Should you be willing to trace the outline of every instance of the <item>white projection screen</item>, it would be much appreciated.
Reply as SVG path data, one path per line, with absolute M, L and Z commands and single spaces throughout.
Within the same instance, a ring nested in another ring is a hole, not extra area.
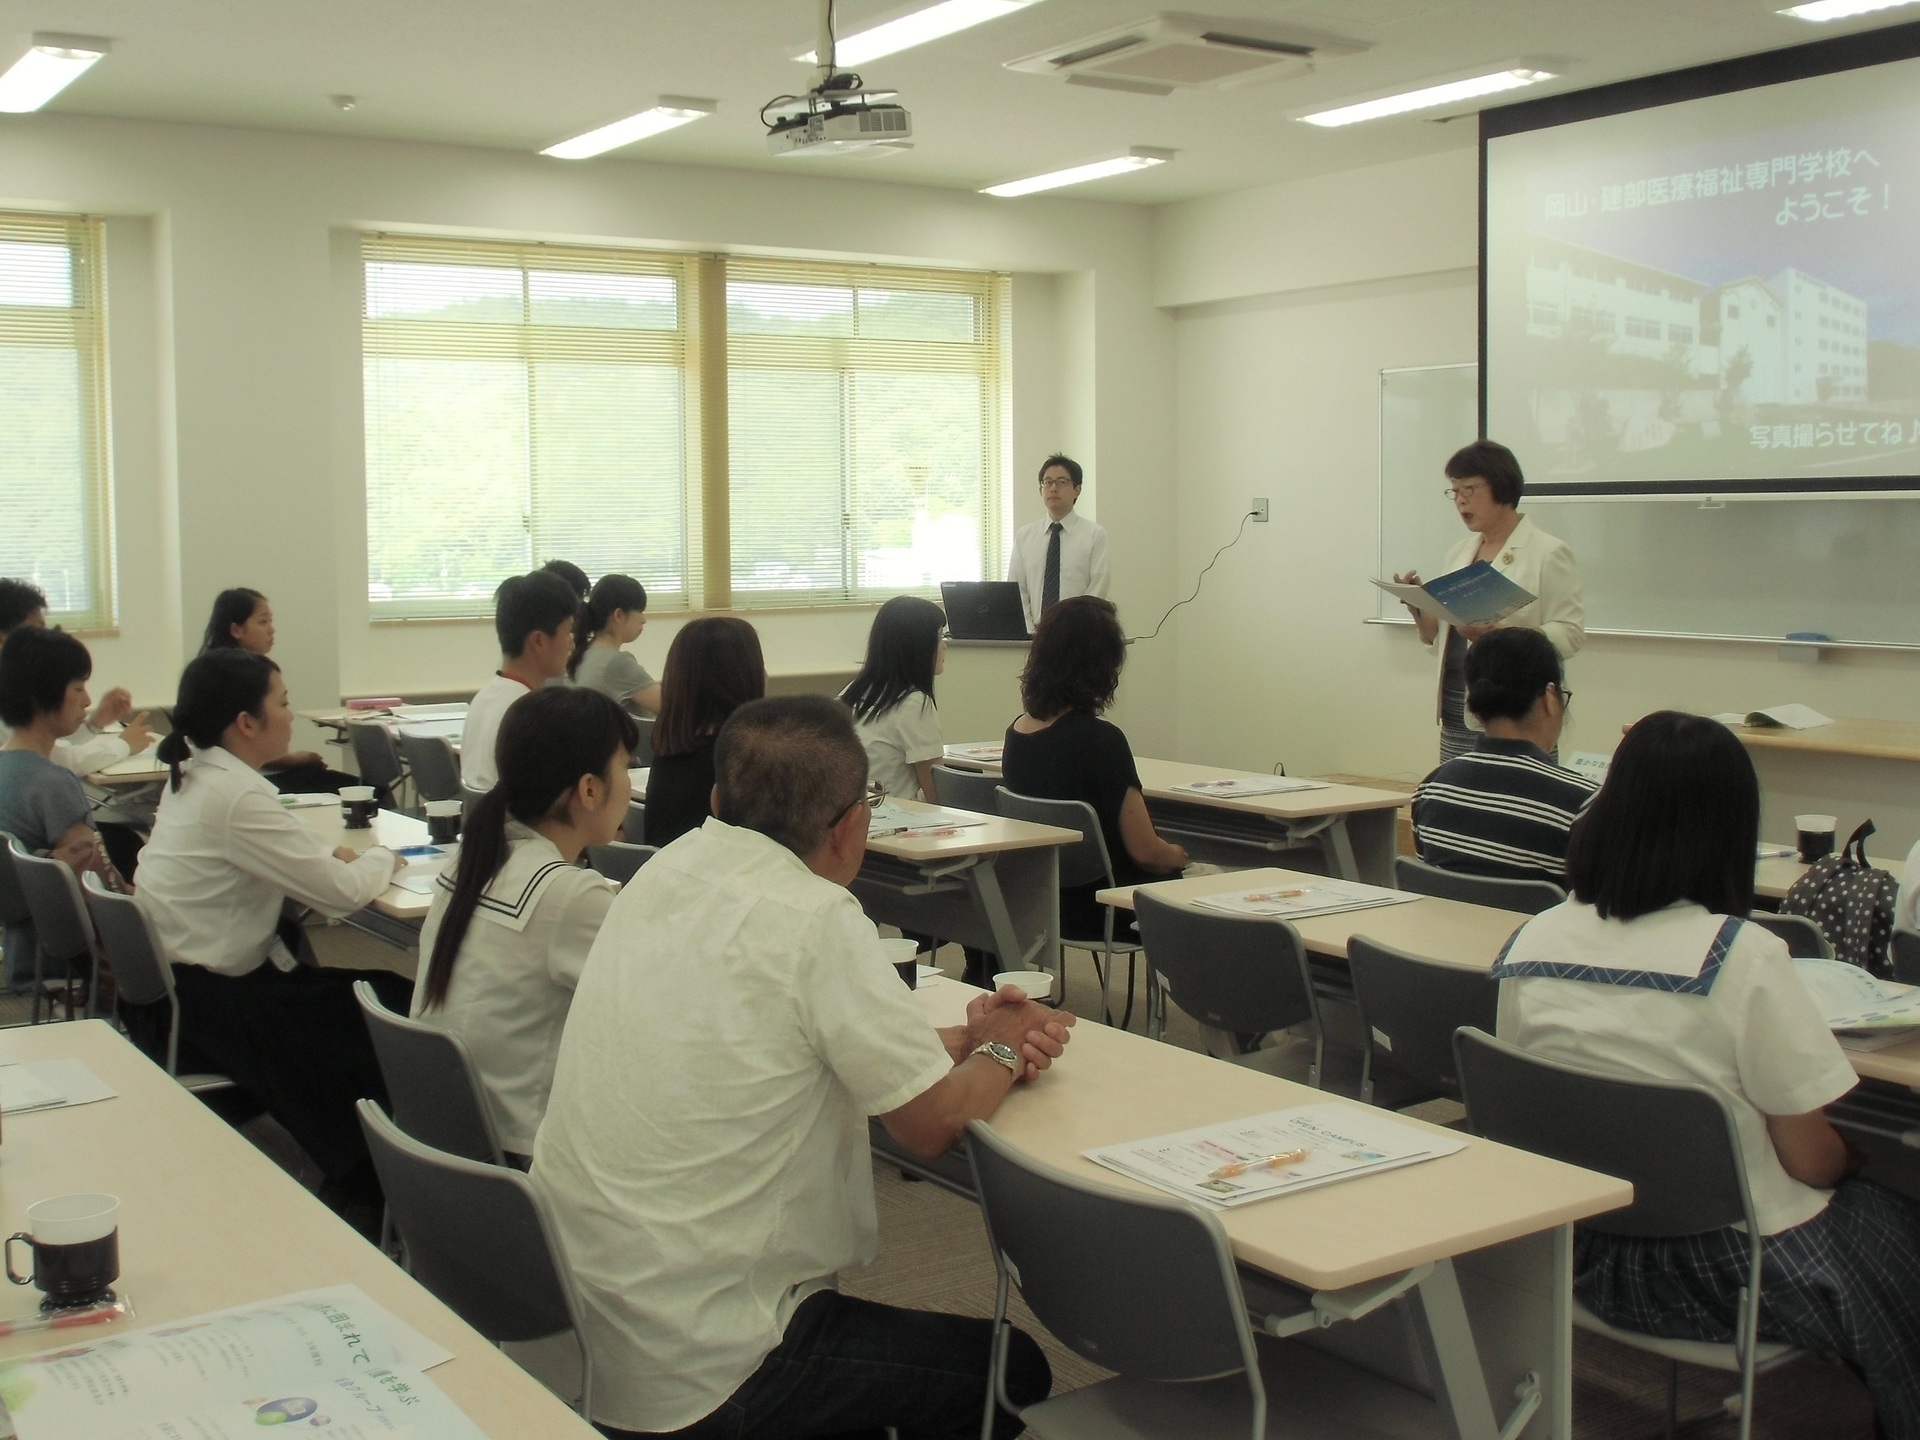
M 1503 108 L 1483 114 L 1482 432 L 1515 448 L 1533 490 L 1580 494 L 1920 491 L 1920 57 L 1920 25 L 1902 25 L 1727 63 Z

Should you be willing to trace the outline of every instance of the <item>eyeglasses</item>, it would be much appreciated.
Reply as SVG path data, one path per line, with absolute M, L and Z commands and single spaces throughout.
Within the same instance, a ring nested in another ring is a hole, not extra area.
M 884 785 L 879 782 L 872 782 L 868 786 L 865 794 L 851 801 L 838 812 L 828 828 L 836 826 L 855 808 L 863 806 L 870 811 L 877 810 L 888 798 Z
M 1054 489 L 1066 489 L 1073 488 L 1073 483 L 1070 479 L 1050 478 L 1040 481 L 1041 490 Z
M 1555 685 L 1555 688 L 1560 697 L 1563 709 L 1569 706 L 1573 697 L 1573 692 L 1569 689 L 1559 685 Z
M 1476 480 L 1462 485 L 1446 487 L 1442 492 L 1447 499 L 1455 501 L 1470 498 L 1488 489 L 1484 482 Z

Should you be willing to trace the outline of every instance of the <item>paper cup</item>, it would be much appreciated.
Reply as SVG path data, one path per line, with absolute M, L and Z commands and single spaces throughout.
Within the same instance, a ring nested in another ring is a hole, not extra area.
M 1797 857 L 1803 864 L 1811 864 L 1834 853 L 1837 817 L 1829 815 L 1806 814 L 1795 816 L 1797 835 Z
M 113 1232 L 117 1223 L 118 1197 L 101 1194 L 76 1194 L 44 1200 L 27 1207 L 28 1230 L 37 1243 L 52 1245 L 71 1245 L 102 1239 Z
M 996 990 L 1010 986 L 1020 989 L 1030 1000 L 1045 1000 L 1053 994 L 1054 978 L 1050 972 L 1036 970 L 1002 972 L 993 977 Z
M 882 938 L 879 943 L 883 952 L 909 989 L 917 988 L 917 957 L 919 953 L 919 943 L 911 938 Z

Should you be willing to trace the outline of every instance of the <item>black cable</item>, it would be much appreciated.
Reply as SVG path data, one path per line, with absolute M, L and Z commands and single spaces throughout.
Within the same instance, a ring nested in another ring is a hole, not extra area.
M 1156 638 L 1174 611 L 1197 598 L 1206 575 L 1214 566 L 1222 555 L 1242 538 L 1246 524 L 1257 512 L 1250 510 L 1244 514 L 1234 536 L 1217 550 L 1206 566 L 1199 572 L 1193 593 L 1171 606 L 1161 617 L 1153 632 L 1147 635 L 1128 639 L 1128 644 L 1136 644 Z

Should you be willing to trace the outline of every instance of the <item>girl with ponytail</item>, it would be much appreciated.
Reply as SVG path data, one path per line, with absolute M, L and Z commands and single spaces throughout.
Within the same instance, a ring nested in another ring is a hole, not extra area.
M 385 970 L 363 971 L 298 963 L 305 941 L 299 921 L 287 917 L 288 902 L 342 918 L 368 905 L 388 887 L 400 861 L 379 845 L 356 854 L 288 811 L 263 770 L 286 754 L 295 718 L 279 667 L 263 654 L 238 646 L 207 650 L 185 667 L 169 733 L 158 751 L 171 773 L 140 868 L 136 900 L 173 972 L 179 1004 L 181 1068 L 222 1072 L 284 1125 L 326 1177 L 320 1196 L 364 1232 L 378 1233 L 381 1195 L 353 1106 L 361 1096 L 385 1101 L 385 1087 L 352 986 L 367 978 L 390 1008 L 404 1010 L 410 989 L 404 979 Z
M 498 783 L 467 810 L 457 866 L 439 877 L 420 941 L 426 967 L 413 996 L 413 1017 L 461 1036 L 474 1060 L 499 1141 L 509 1156 L 530 1156 L 553 1077 L 555 1055 L 577 980 L 618 886 L 576 863 L 589 846 L 609 843 L 619 835 L 632 796 L 628 767 L 638 737 L 634 721 L 597 689 L 549 688 L 531 692 L 506 709 L 497 735 Z
M 608 573 L 593 586 L 582 618 L 575 628 L 575 648 L 568 668 L 574 684 L 607 695 L 632 713 L 658 714 L 661 699 L 660 686 L 625 647 L 640 636 L 646 625 L 647 594 L 642 584 L 630 576 Z

